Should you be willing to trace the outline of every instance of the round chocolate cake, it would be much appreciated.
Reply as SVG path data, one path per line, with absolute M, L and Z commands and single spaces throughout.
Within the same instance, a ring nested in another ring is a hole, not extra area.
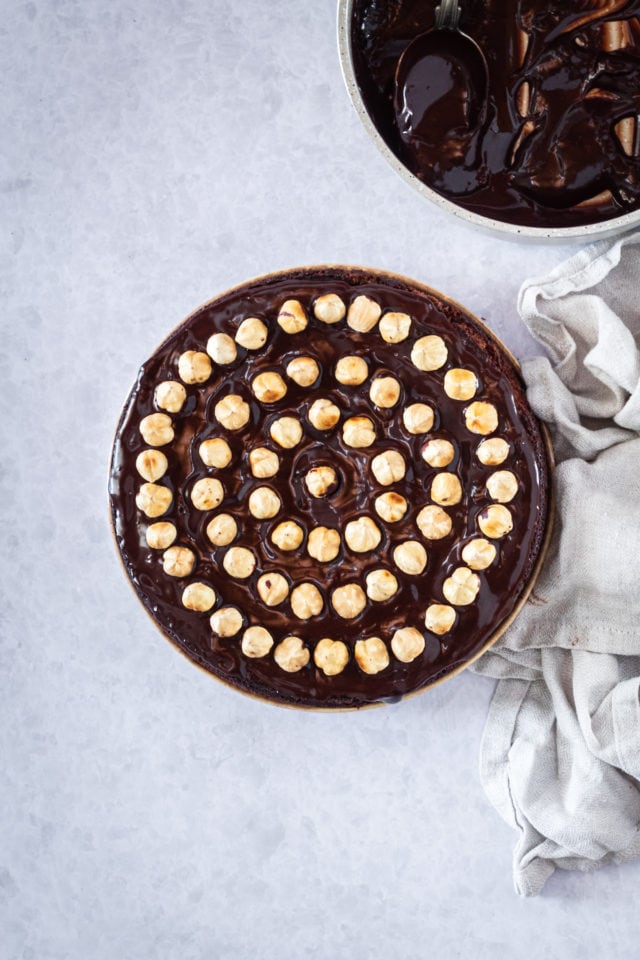
M 461 668 L 488 645 L 525 596 L 540 556 L 548 517 L 548 468 L 544 441 L 511 359 L 490 333 L 459 306 L 410 280 L 358 268 L 331 267 L 299 269 L 254 280 L 204 305 L 177 328 L 143 366 L 121 417 L 113 451 L 110 493 L 115 534 L 125 567 L 144 606 L 171 641 L 201 666 L 240 690 L 281 703 L 303 707 L 350 708 L 399 699 Z

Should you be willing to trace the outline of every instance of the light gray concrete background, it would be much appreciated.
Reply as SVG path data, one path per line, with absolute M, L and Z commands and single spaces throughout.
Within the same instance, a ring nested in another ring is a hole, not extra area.
M 567 249 L 516 246 L 478 234 L 429 207 L 396 177 L 367 140 L 343 89 L 336 52 L 334 0 L 157 0 L 4 0 L 0 25 L 3 79 L 0 172 L 2 343 L 0 353 L 2 558 L 0 960 L 303 960 L 352 960 L 507 957 L 517 960 L 638 957 L 640 865 L 554 877 L 539 900 L 520 901 L 511 890 L 510 859 L 514 836 L 485 800 L 477 775 L 478 749 L 492 684 L 466 674 L 412 702 L 358 715 L 312 715 L 261 705 L 225 689 L 179 656 L 148 621 L 121 572 L 108 527 L 106 477 L 112 432 L 138 367 L 167 331 L 204 298 L 262 271 L 322 261 L 361 263 L 402 271 L 445 291 L 484 317 L 516 352 L 532 354 L 515 312 L 516 291 L 525 276 L 543 273 L 567 253 Z

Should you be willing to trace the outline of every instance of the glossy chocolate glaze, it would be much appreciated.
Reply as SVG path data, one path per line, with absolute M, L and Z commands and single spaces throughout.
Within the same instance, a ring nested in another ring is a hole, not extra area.
M 252 282 L 201 308 L 173 332 L 142 368 L 118 426 L 113 453 L 110 493 L 115 534 L 127 571 L 142 602 L 168 637 L 201 666 L 246 692 L 296 706 L 355 707 L 382 700 L 395 700 L 440 678 L 477 653 L 512 610 L 532 572 L 543 538 L 547 514 L 547 463 L 538 424 L 528 408 L 520 380 L 508 358 L 470 317 L 454 306 L 405 282 L 357 269 L 303 269 Z M 139 432 L 140 419 L 154 411 L 154 386 L 162 380 L 177 379 L 177 359 L 184 350 L 204 348 L 212 332 L 233 333 L 246 316 L 261 316 L 270 327 L 266 348 L 255 352 L 239 348 L 237 360 L 228 367 L 216 369 L 204 387 L 188 386 L 185 407 L 174 419 L 175 442 L 162 448 L 169 460 L 168 474 L 159 482 L 173 489 L 174 503 L 165 517 L 179 528 L 177 543 L 192 547 L 198 557 L 197 568 L 185 581 L 164 575 L 160 551 L 149 550 L 145 540 L 146 518 L 136 509 L 135 496 L 142 482 L 135 469 L 135 458 L 146 446 Z M 516 472 L 521 487 L 511 506 L 515 530 L 498 543 L 498 556 L 492 567 L 479 573 L 482 584 L 476 603 L 458 610 L 458 623 L 443 639 L 424 630 L 424 613 L 429 602 L 442 602 L 442 582 L 458 564 L 463 543 L 477 535 L 476 516 L 489 502 L 484 483 L 493 469 L 479 464 L 474 452 L 482 438 L 465 429 L 462 411 L 467 404 L 449 399 L 443 391 L 444 374 L 452 365 L 473 369 L 481 383 L 476 399 L 487 399 L 498 408 L 500 421 L 496 435 L 507 439 L 513 451 L 503 466 Z M 252 660 L 240 653 L 240 635 L 227 640 L 212 636 L 208 614 L 186 611 L 179 602 L 185 585 L 194 580 L 208 581 L 222 598 L 216 606 L 238 605 L 247 625 L 265 625 L 278 641 L 293 633 L 311 647 L 322 637 L 344 640 L 352 654 L 342 674 L 328 678 L 311 662 L 298 673 L 284 673 L 270 656 Z M 430 436 L 447 436 L 456 444 L 457 456 L 449 468 L 460 475 L 466 498 L 448 511 L 454 519 L 453 535 L 435 543 L 423 540 L 414 523 L 418 510 L 430 502 L 428 490 L 436 472 L 419 455 L 426 436 L 412 436 L 403 428 L 401 411 L 409 402 L 426 401 L 438 412 Z M 383 531 L 383 542 L 372 554 L 354 554 L 343 544 L 337 560 L 321 565 L 306 554 L 305 543 L 294 553 L 281 553 L 269 542 L 269 531 L 285 518 L 294 518 L 307 532 L 321 524 L 343 530 L 350 518 L 371 515 Z M 249 581 L 231 580 L 220 565 L 226 548 L 212 548 L 204 531 L 213 514 L 194 510 L 187 495 L 196 478 L 218 476 L 227 494 L 220 511 L 233 513 L 241 529 L 236 543 L 252 547 L 259 560 Z M 407 312 L 413 319 L 410 337 L 397 345 L 386 344 L 377 332 L 354 334 L 343 321 L 331 327 L 312 318 L 314 298 L 328 292 L 340 294 L 346 304 L 364 292 L 387 310 Z M 389 667 L 373 677 L 362 672 L 352 657 L 356 640 L 379 635 L 388 645 L 395 628 L 415 626 L 426 636 L 426 652 L 411 664 L 400 663 L 392 654 Z M 330 588 L 354 581 L 363 585 L 367 571 L 383 566 L 395 572 L 401 588 L 389 602 L 371 603 L 353 622 L 339 618 L 327 602 Z M 266 570 L 280 570 L 291 582 L 310 581 L 318 584 L 326 600 L 322 614 L 305 622 L 294 618 L 288 601 L 270 610 L 257 597 L 256 580 Z M 327 433 L 311 428 L 305 413 L 317 397 L 331 397 L 346 417 L 363 413 L 375 421 L 377 440 L 372 447 L 358 451 L 343 445 L 340 425 Z M 436 373 L 421 373 L 409 360 L 411 345 L 419 336 L 440 333 L 450 348 L 449 363 Z M 231 393 L 239 393 L 251 404 L 250 424 L 236 433 L 225 432 L 212 416 L 214 402 Z M 392 546 L 411 537 L 424 543 L 430 558 L 424 575 L 410 578 L 393 566 Z M 391 447 L 401 451 L 408 465 L 403 481 L 383 488 L 372 477 L 369 463 L 376 454 Z M 248 386 L 254 375 L 268 368 L 282 371 L 289 391 L 281 401 L 268 405 L 257 403 Z M 378 410 L 368 398 L 372 373 L 392 372 L 403 385 L 400 403 L 392 410 Z M 258 521 L 248 514 L 247 501 L 251 487 L 268 484 L 282 497 L 283 511 L 272 520 Z M 324 500 L 309 497 L 302 478 L 310 465 L 331 464 L 339 472 L 339 488 Z M 292 450 L 282 450 L 268 437 L 268 424 L 279 415 L 299 416 L 305 428 L 301 444 Z M 332 375 L 336 360 L 347 354 L 361 354 L 369 364 L 370 378 L 360 387 L 341 386 Z M 306 331 L 290 337 L 274 322 L 280 305 L 288 298 L 299 298 L 311 318 Z M 223 469 L 205 468 L 197 452 L 202 439 L 224 435 L 234 452 L 231 464 Z M 283 369 L 291 358 L 302 355 L 315 357 L 322 371 L 317 384 L 304 389 L 287 379 Z M 282 465 L 272 480 L 254 480 L 248 465 L 248 452 L 258 445 L 277 450 Z M 374 496 L 390 491 L 401 493 L 410 504 L 402 521 L 386 525 L 373 511 Z
M 638 208 L 640 201 L 640 125 L 634 121 L 640 110 L 640 0 L 604 0 L 600 3 L 548 2 L 541 0 L 464 0 L 460 26 L 483 50 L 488 64 L 488 93 L 483 109 L 478 107 L 478 71 L 473 48 L 448 30 L 432 34 L 433 53 L 417 64 L 398 90 L 394 81 L 398 61 L 412 40 L 432 27 L 434 6 L 419 0 L 354 0 L 351 40 L 356 78 L 369 114 L 389 147 L 418 178 L 458 205 L 483 216 L 507 222 L 538 227 L 578 226 L 609 219 Z M 626 119 L 626 129 L 617 126 Z

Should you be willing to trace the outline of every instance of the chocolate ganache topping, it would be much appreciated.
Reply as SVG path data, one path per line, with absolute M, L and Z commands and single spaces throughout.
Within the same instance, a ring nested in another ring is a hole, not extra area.
M 171 641 L 198 664 L 243 691 L 289 705 L 332 708 L 354 707 L 401 698 L 460 668 L 488 644 L 530 584 L 544 538 L 548 509 L 548 470 L 543 439 L 510 358 L 481 324 L 452 302 L 410 281 L 361 268 L 304 268 L 251 281 L 201 307 L 170 335 L 142 368 L 119 423 L 113 451 L 110 490 L 115 535 L 127 572 L 144 606 Z
M 434 6 L 421 0 L 354 0 L 351 39 L 356 77 L 366 108 L 384 140 L 398 157 L 419 179 L 458 205 L 480 215 L 515 224 L 549 228 L 578 226 L 609 219 L 638 208 L 640 197 L 640 0 L 551 0 L 463 0 L 460 29 L 476 43 L 486 58 L 486 75 L 478 67 L 473 45 L 451 31 L 432 31 L 428 54 L 395 77 L 399 60 L 412 40 L 434 27 Z

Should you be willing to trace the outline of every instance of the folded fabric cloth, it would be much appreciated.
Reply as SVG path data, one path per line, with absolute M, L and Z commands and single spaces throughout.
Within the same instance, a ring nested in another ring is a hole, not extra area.
M 555 868 L 586 870 L 640 856 L 640 232 L 612 242 L 596 243 L 553 271 L 547 278 L 526 281 L 520 293 L 519 309 L 526 326 L 549 354 L 522 363 L 532 409 L 549 425 L 557 461 L 554 480 L 557 513 L 551 544 L 536 586 L 522 612 L 498 643 L 473 666 L 477 672 L 499 679 L 491 705 L 481 748 L 481 777 L 488 796 L 503 818 L 520 832 L 513 863 L 516 891 L 523 895 L 537 895 Z

